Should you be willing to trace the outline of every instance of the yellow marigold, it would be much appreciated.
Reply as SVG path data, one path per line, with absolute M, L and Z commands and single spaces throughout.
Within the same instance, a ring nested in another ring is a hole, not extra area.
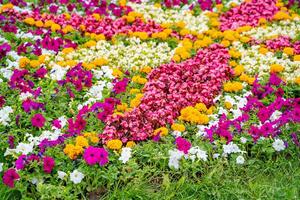
M 213 113 L 215 109 L 215 108 L 216 107 L 212 106 L 207 110 L 207 114 L 212 115 L 210 114 L 214 114 Z
M 253 84 L 255 80 L 255 78 L 253 77 L 248 77 L 247 83 L 250 85 L 254 85 Z
M 265 55 L 268 51 L 268 49 L 264 47 L 260 47 L 259 49 L 259 53 Z
M 230 42 L 227 40 L 222 40 L 221 43 L 224 47 L 226 47 L 230 46 Z
M 20 57 L 19 63 L 19 67 L 22 68 L 26 67 L 26 64 L 27 66 L 30 62 L 30 60 L 26 57 L 22 57 L 21 59 Z
M 61 29 L 61 26 L 58 24 L 55 23 L 51 25 L 51 30 L 52 32 L 56 32 L 56 31 Z
M 180 28 L 184 28 L 186 26 L 185 22 L 181 21 L 180 21 L 176 23 L 176 26 Z
M 71 159 L 76 159 L 78 155 L 82 154 L 83 152 L 83 148 L 80 146 L 75 146 L 72 144 L 67 144 L 64 149 L 63 152 Z
M 15 6 L 13 4 L 9 3 L 5 4 L 0 7 L 0 13 L 3 11 L 9 10 L 13 8 Z
M 277 12 L 273 17 L 274 20 L 279 20 L 290 19 L 290 17 L 288 13 L 281 11 Z
M 300 76 L 296 78 L 295 81 L 296 84 L 300 85 Z
M 138 89 L 133 88 L 135 89 L 131 89 L 129 93 L 132 94 L 136 94 L 140 92 L 140 90 Z
M 166 40 L 169 34 L 166 32 L 160 32 L 157 34 L 157 38 L 159 38 L 163 40 Z M 167 30 L 167 29 L 166 28 L 166 30 Z
M 147 80 L 146 78 L 142 78 L 142 77 L 138 75 L 139 76 L 133 76 L 132 78 L 132 82 L 140 84 L 144 84 L 148 81 Z
M 294 61 L 300 61 L 300 55 L 295 55 L 294 57 Z
M 141 102 L 141 100 L 143 96 L 143 94 L 136 94 L 136 97 L 130 101 L 130 107 L 133 108 L 137 107 Z
M 161 134 L 159 135 L 162 136 L 162 137 L 165 136 L 169 135 L 168 134 L 168 129 L 165 127 L 161 127 L 159 128 L 155 130 L 154 129 L 154 134 L 153 135 Z
M 66 20 L 67 20 L 71 19 L 71 15 L 68 13 L 64 13 L 64 16 Z
M 206 112 L 207 110 L 207 109 L 206 105 L 202 103 L 199 103 L 195 105 L 195 107 L 198 111 L 202 112 Z
M 187 121 L 192 123 L 201 124 L 207 124 L 209 121 L 208 115 L 202 114 L 195 108 L 191 106 L 188 106 L 180 111 L 180 115 L 178 119 L 181 120 Z
M 224 104 L 226 109 L 230 110 L 232 108 L 232 104 L 230 102 L 226 101 L 225 102 Z
M 70 32 L 74 30 L 74 28 L 70 25 L 66 25 L 68 26 L 64 27 L 62 31 L 64 32 L 62 33 L 66 33 L 65 34 Z
M 153 69 L 149 66 L 145 66 L 144 68 L 143 66 L 140 70 L 140 72 L 146 73 L 147 74 L 151 72 L 152 70 Z
M 180 53 L 180 57 L 184 60 L 191 57 L 190 53 L 186 51 L 184 51 Z
M 289 56 L 294 54 L 294 49 L 290 47 L 285 47 L 283 50 L 284 53 L 288 55 L 289 55 Z
M 243 65 L 237 65 L 234 69 L 234 75 L 236 76 L 240 76 L 244 71 L 245 70 Z
M 240 58 L 241 57 L 241 53 L 234 49 L 230 49 L 229 52 L 230 56 L 234 58 Z
M 104 58 L 97 58 L 99 59 L 95 59 L 93 62 L 93 64 L 95 64 L 97 66 L 102 66 L 107 64 L 108 62 L 108 60 Z
M 90 48 L 88 47 L 96 46 L 97 43 L 93 40 L 91 40 L 87 42 L 84 44 L 84 47 Z
M 62 51 L 63 54 L 67 54 L 72 52 L 75 50 L 71 47 L 67 48 L 64 48 Z
M 188 29 L 182 29 L 181 31 L 180 29 L 180 35 L 182 36 L 184 36 L 191 33 L 190 32 Z
M 85 25 L 81 24 L 79 27 L 81 31 L 85 31 L 86 29 Z
M 185 130 L 185 126 L 182 124 L 175 123 L 171 125 L 172 130 L 177 131 L 184 132 Z
M 138 37 L 143 40 L 149 39 L 148 38 L 148 33 L 146 32 L 135 32 L 133 35 Z
M 96 65 L 92 63 L 87 63 L 83 62 L 82 65 L 86 70 L 91 70 L 97 67 L 96 66 Z
M 113 139 L 115 140 L 111 140 L 106 143 L 108 144 L 106 144 L 109 149 L 118 150 L 122 148 L 122 141 L 118 139 Z
M 124 0 L 119 0 L 119 5 L 124 7 L 125 5 L 126 7 L 126 2 L 128 1 Z
M 131 148 L 135 146 L 137 144 L 133 141 L 128 141 L 126 145 L 126 147 L 127 147 Z
M 260 18 L 259 20 L 259 24 L 266 24 L 267 22 L 268 21 L 264 18 Z
M 89 146 L 88 141 L 84 136 L 77 136 L 76 139 L 76 146 L 87 147 Z
M 183 47 L 187 50 L 188 50 L 192 49 L 193 45 L 193 44 L 190 40 L 186 39 L 184 39 L 182 43 Z
M 284 69 L 285 68 L 281 65 L 277 64 L 272 64 L 270 67 L 270 72 L 275 73 L 282 72 Z
M 240 38 L 240 41 L 244 43 L 246 43 L 250 41 L 250 38 L 245 36 L 244 36 Z
M 243 89 L 243 86 L 241 82 L 236 82 L 237 81 L 233 82 L 228 82 L 223 85 L 224 91 L 229 92 L 237 92 Z
M 176 62 L 180 62 L 181 58 L 179 55 L 174 55 L 172 58 L 172 60 Z
M 54 23 L 55 22 L 51 20 L 47 20 L 44 25 L 46 28 L 49 27 L 51 27 Z
M 68 60 L 65 62 L 65 66 L 70 66 L 71 67 L 76 65 L 78 63 L 76 61 L 72 60 Z
M 101 18 L 101 16 L 97 13 L 93 13 L 92 15 L 98 22 Z
M 35 24 L 35 20 L 33 18 L 29 17 L 30 18 L 27 18 L 23 20 L 26 24 L 33 25 Z
M 117 105 L 117 111 L 123 111 L 123 112 L 127 109 L 128 105 L 126 103 L 122 103 L 122 104 Z
M 104 34 L 96 34 L 95 38 L 97 42 L 98 41 L 101 40 L 105 40 L 105 38 Z
M 38 57 L 38 61 L 41 63 L 44 63 L 46 58 L 46 55 L 41 55 Z
M 40 64 L 41 63 L 37 60 L 31 60 L 30 62 L 30 66 L 33 68 L 37 68 Z
M 233 67 L 236 66 L 237 66 L 237 65 L 236 61 L 231 61 L 230 60 L 229 65 Z
M 44 26 L 44 23 L 40 20 L 39 20 L 35 22 L 35 26 L 39 27 L 39 28 Z
M 114 68 L 113 71 L 112 75 L 115 77 L 121 77 L 123 75 L 122 71 L 116 68 Z
M 235 32 L 231 30 L 227 30 L 223 32 L 223 36 L 225 40 L 231 41 L 235 41 L 236 39 L 234 35 L 236 35 L 233 33 Z

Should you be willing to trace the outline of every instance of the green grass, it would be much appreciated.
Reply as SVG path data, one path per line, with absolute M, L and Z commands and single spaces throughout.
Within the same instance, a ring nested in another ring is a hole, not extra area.
M 242 166 L 230 165 L 221 161 L 215 165 L 207 169 L 203 174 L 196 178 L 190 178 L 188 171 L 184 172 L 180 176 L 172 174 L 167 174 L 162 171 L 154 171 L 148 170 L 139 172 L 136 178 L 124 185 L 117 184 L 112 188 L 103 194 L 98 194 L 96 199 L 231 199 L 282 199 L 299 199 L 300 195 L 300 168 L 299 159 L 289 160 L 282 159 L 275 162 L 269 162 L 257 161 L 251 164 Z

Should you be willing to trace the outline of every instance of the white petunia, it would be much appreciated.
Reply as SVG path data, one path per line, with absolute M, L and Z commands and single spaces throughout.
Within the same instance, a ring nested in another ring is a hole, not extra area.
M 175 149 L 173 150 L 169 150 L 169 162 L 168 164 L 170 168 L 173 167 L 176 169 L 179 169 L 179 163 L 180 159 L 184 156 L 184 153 L 183 152 L 178 150 L 179 149 Z
M 26 155 L 27 155 L 33 151 L 33 144 L 19 143 L 16 148 L 15 151 L 16 153 L 20 153 Z
M 70 180 L 75 184 L 77 184 L 81 182 L 84 177 L 84 174 L 77 170 L 75 170 L 71 173 L 70 174 Z
M 213 158 L 215 159 L 219 158 L 220 154 L 219 153 L 215 153 L 214 155 L 213 153 Z
M 207 158 L 208 156 L 206 151 L 202 150 L 197 146 L 190 148 L 188 152 L 189 152 L 190 155 L 196 155 L 197 158 L 203 160 L 203 161 L 207 161 Z
M 125 148 L 122 148 L 121 156 L 119 158 L 120 162 L 121 160 L 124 165 L 131 157 L 131 151 L 132 149 L 127 147 L 123 147 Z
M 277 151 L 281 151 L 285 149 L 286 148 L 283 140 L 279 139 L 275 139 L 275 140 L 272 145 L 275 150 Z
M 58 172 L 58 178 L 63 179 L 64 179 L 64 178 L 67 174 L 66 173 L 62 171 L 58 171 L 57 174 Z
M 239 164 L 244 164 L 245 160 L 243 156 L 241 155 L 239 155 L 236 159 L 236 163 Z
M 247 142 L 247 138 L 243 137 L 240 138 L 241 143 L 245 144 Z
M 232 142 L 231 142 L 227 145 L 223 145 L 223 155 L 225 155 L 225 156 L 230 154 L 233 153 L 237 153 L 241 152 L 241 151 L 238 146 L 239 145 L 237 145 Z
M 7 106 L 3 107 L 0 111 L 0 124 L 3 124 L 1 125 L 7 126 L 10 121 L 9 114 L 13 113 L 13 111 L 11 107 Z
M 30 98 L 34 96 L 29 92 L 22 93 L 24 92 L 22 92 L 19 97 L 21 101 L 23 101 L 29 98 Z
M 3 163 L 0 163 L 0 172 L 4 171 L 3 170 Z

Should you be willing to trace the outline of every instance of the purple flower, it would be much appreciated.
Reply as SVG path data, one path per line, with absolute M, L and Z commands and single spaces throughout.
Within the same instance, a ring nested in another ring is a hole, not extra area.
M 21 157 L 20 155 L 16 161 L 15 160 L 15 165 L 17 170 L 21 170 L 24 169 L 26 162 L 25 164 L 26 160 L 26 155 L 21 155 Z
M 36 127 L 41 128 L 43 127 L 46 121 L 46 120 L 42 114 L 38 113 L 39 114 L 35 114 L 32 118 L 31 120 L 32 126 Z
M 115 83 L 114 86 L 113 91 L 117 94 L 121 93 L 126 91 L 127 83 L 128 85 L 129 80 L 128 78 L 124 78 L 124 79 Z
M 56 14 L 58 10 L 59 7 L 55 5 L 51 5 L 49 8 L 49 10 L 51 13 Z
M 101 154 L 101 149 L 99 148 L 93 147 L 91 146 L 87 148 L 84 153 L 83 157 L 87 164 L 90 165 L 94 165 L 100 162 L 101 161 L 100 152 Z
M 55 162 L 53 158 L 51 157 L 44 157 L 43 160 L 43 168 L 44 172 L 50 174 L 55 165 Z
M 4 44 L 0 45 L 0 59 L 1 59 L 6 56 L 7 53 L 11 50 L 11 46 L 7 43 L 2 43 Z
M 103 166 L 108 163 L 109 159 L 108 161 L 108 152 L 103 148 L 99 148 L 99 154 L 100 158 L 99 165 L 102 166 Z
M 177 145 L 177 149 L 184 152 L 186 155 L 188 152 L 188 151 L 191 147 L 191 143 L 185 139 L 181 137 L 177 137 L 175 141 L 176 145 Z
M 15 180 L 19 179 L 20 177 L 18 173 L 17 173 L 15 169 L 8 169 L 5 173 L 4 171 L 3 179 L 3 183 L 9 187 L 12 188 L 14 188 L 14 184 Z

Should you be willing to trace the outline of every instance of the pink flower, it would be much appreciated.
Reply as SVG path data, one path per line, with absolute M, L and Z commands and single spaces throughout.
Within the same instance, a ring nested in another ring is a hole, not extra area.
M 44 172 L 50 174 L 55 165 L 55 162 L 53 158 L 51 157 L 44 157 L 43 162 L 43 168 Z
M 20 177 L 18 173 L 17 173 L 15 169 L 8 169 L 5 173 L 4 171 L 3 179 L 3 183 L 9 187 L 12 188 L 14 188 L 14 184 L 15 180 L 19 179 Z
M 90 165 L 95 165 L 95 164 L 100 162 L 101 158 L 100 156 L 101 150 L 102 149 L 98 148 L 90 146 L 90 147 L 87 148 L 84 153 L 83 157 L 87 164 Z
M 99 165 L 102 166 L 103 166 L 108 163 L 109 159 L 108 161 L 108 152 L 103 148 L 99 148 L 99 153 L 98 151 L 100 159 L 99 161 Z
M 188 152 L 188 151 L 191 147 L 191 143 L 187 140 L 181 137 L 177 137 L 175 141 L 176 145 L 177 145 L 177 149 L 184 152 L 186 155 Z
M 126 91 L 126 88 L 128 84 L 129 80 L 128 78 L 124 78 L 124 79 L 115 83 L 114 86 L 113 91 L 117 94 L 121 93 Z
M 32 126 L 36 127 L 41 128 L 43 127 L 46 121 L 46 120 L 42 114 L 38 113 L 39 114 L 35 114 L 32 118 L 31 120 Z

